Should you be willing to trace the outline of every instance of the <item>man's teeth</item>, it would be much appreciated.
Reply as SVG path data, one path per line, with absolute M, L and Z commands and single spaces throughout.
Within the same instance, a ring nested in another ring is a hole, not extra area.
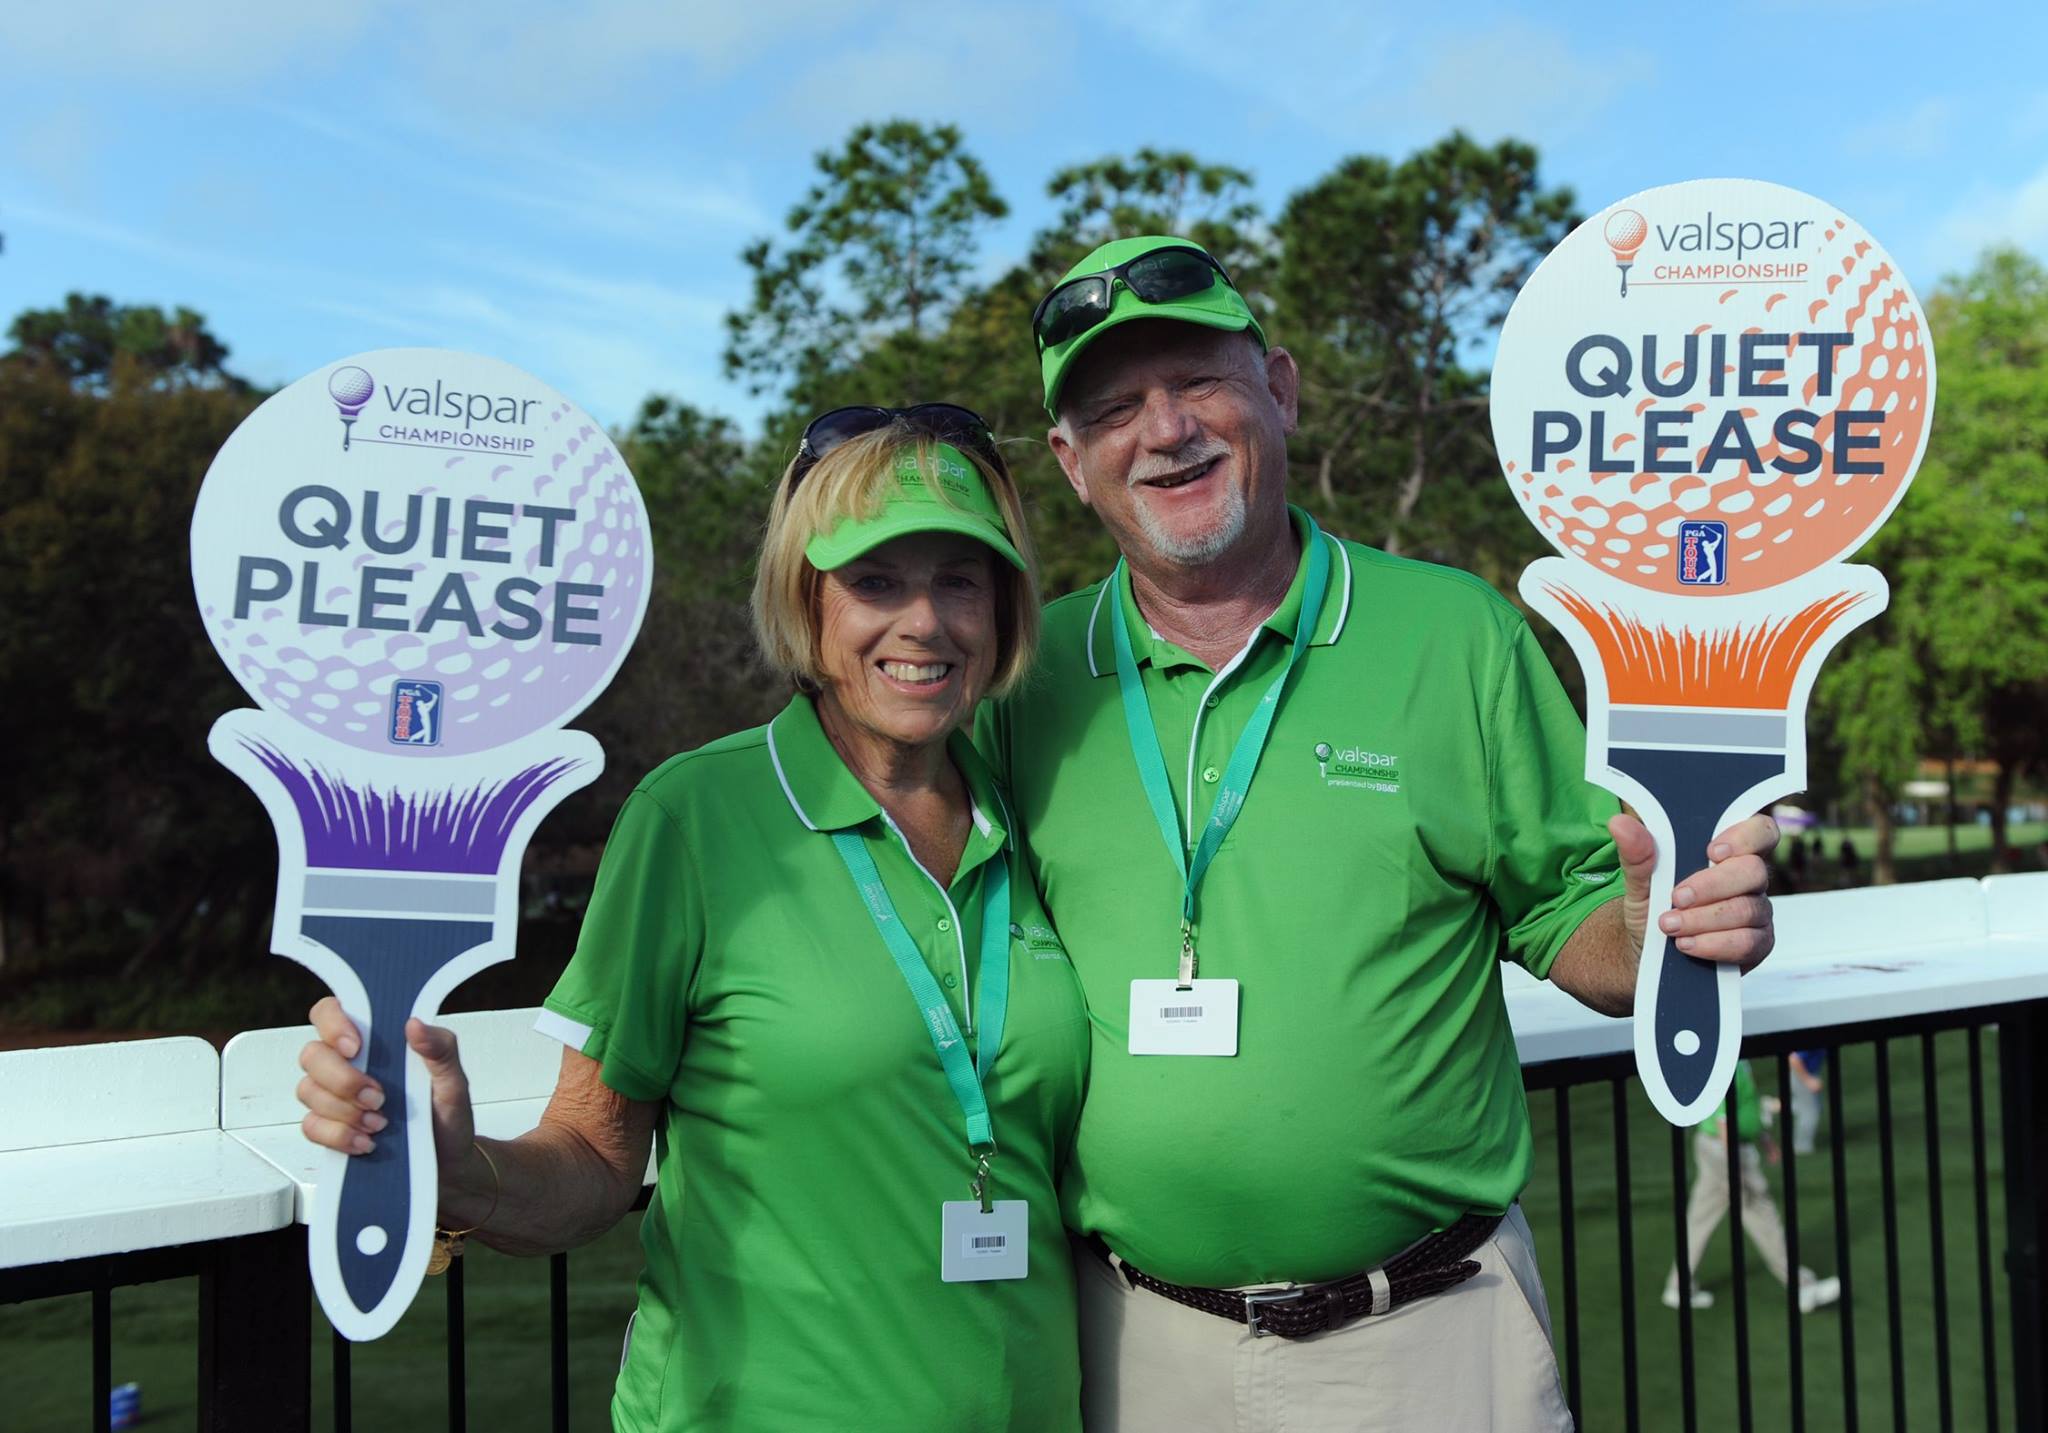
M 1157 479 L 1148 480 L 1146 485 L 1162 488 L 1177 488 L 1205 475 L 1213 464 L 1213 459 L 1196 467 L 1180 473 Z
M 935 681 L 945 676 L 951 669 L 950 664 L 913 665 L 899 662 L 884 661 L 881 665 L 883 672 L 896 680 L 911 683 L 921 683 Z

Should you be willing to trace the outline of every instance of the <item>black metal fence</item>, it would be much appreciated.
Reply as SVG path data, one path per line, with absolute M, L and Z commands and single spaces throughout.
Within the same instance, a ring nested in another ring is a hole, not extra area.
M 1743 1042 L 1765 1090 L 1792 1104 L 1792 1050 L 1828 1050 L 1826 1157 L 1800 1156 L 1789 1139 L 1776 1179 L 1793 1275 L 1782 1293 L 1754 1288 L 1743 1239 L 1740 1165 L 1730 1122 L 1729 1306 L 1709 1323 L 1694 1311 L 1684 1245 L 1690 1132 L 1662 1125 L 1633 1085 L 1628 1055 L 1527 1066 L 1524 1077 L 1539 1135 L 1539 1170 L 1524 1200 L 1541 1243 L 1566 1394 L 1584 1430 L 1725 1428 L 2044 1428 L 2048 1301 L 2042 1266 L 2048 1216 L 2048 1000 L 1755 1037 Z M 0 1271 L 0 1304 L 89 1292 L 93 1303 L 91 1427 L 108 1428 L 113 1289 L 197 1275 L 199 1426 L 206 1433 L 268 1433 L 313 1427 L 313 1319 L 303 1227 L 243 1239 Z M 571 1254 L 549 1260 L 548 1379 L 551 1428 L 567 1433 L 574 1397 L 601 1404 L 609 1389 L 570 1387 Z M 467 1310 L 463 1262 L 445 1276 L 448 1427 L 468 1428 Z M 1802 1313 L 1796 1272 L 1807 1259 L 1831 1259 L 1842 1298 L 1824 1313 Z M 353 1430 L 352 1346 L 337 1335 L 330 1346 L 332 1428 Z M 1675 1264 L 1680 1286 L 1675 1312 L 1649 1290 Z M 1871 1184 L 1860 1115 L 1873 1110 L 1877 1179 Z M 1866 1241 L 1875 1225 L 1882 1249 L 1873 1265 Z M 1655 1147 L 1669 1141 L 1668 1173 Z
M 1787 1286 L 1759 1288 L 1745 1248 L 1738 1141 L 1728 1124 L 1727 1290 L 1710 1311 L 1695 1311 L 1685 1246 L 1691 1134 L 1648 1116 L 1627 1055 L 1527 1067 L 1524 1074 L 1540 1142 L 1538 1175 L 1523 1199 L 1544 1249 L 1555 1336 L 1568 1399 L 1584 1430 L 1625 1429 L 2041 1429 L 2044 1425 L 2044 1212 L 2048 1206 L 2048 1001 L 1753 1037 L 1743 1042 L 1765 1092 L 1792 1106 L 1794 1050 L 1827 1050 L 1825 1144 L 1807 1157 L 1787 1138 L 1771 1196 L 1781 1203 L 1790 1274 Z M 1803 1312 L 1797 1270 L 1832 1263 L 1840 1302 Z M 1675 1310 L 1654 1290 L 1676 1276 Z

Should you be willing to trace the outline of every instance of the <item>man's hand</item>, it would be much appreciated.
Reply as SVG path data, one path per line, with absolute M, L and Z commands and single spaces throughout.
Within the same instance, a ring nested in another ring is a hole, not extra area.
M 1770 854 L 1780 838 L 1776 822 L 1769 816 L 1760 814 L 1733 825 L 1716 836 L 1706 853 L 1710 865 L 1674 883 L 1671 909 L 1661 914 L 1657 925 L 1686 955 L 1736 965 L 1747 973 L 1770 954 L 1774 941 L 1771 905 L 1766 895 Z M 1623 924 L 1631 948 L 1640 951 L 1647 924 L 1651 878 L 1656 862 L 1655 842 L 1646 827 L 1632 815 L 1621 814 L 1608 823 L 1624 873 Z

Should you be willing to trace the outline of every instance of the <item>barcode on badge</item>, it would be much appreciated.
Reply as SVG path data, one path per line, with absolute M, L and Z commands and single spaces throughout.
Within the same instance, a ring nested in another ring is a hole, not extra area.
M 998 1255 L 1006 1252 L 1008 1239 L 1006 1234 L 979 1234 L 967 1236 L 963 1241 L 963 1253 L 969 1257 Z
M 1160 1019 L 1169 1021 L 1201 1019 L 1204 1013 L 1204 1007 L 1200 1005 L 1176 1005 L 1160 1007 Z

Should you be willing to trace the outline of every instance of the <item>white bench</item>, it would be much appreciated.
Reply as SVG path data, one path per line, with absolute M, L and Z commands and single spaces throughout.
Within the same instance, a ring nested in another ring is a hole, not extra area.
M 298 1195 L 293 1216 L 303 1224 L 316 1168 L 316 1149 L 304 1137 L 299 1124 L 304 1112 L 294 1093 L 302 1073 L 297 1056 L 315 1032 L 310 1024 L 240 1033 L 221 1052 L 219 1127 L 291 1180 Z M 435 1022 L 455 1031 L 471 1091 L 478 1134 L 497 1139 L 512 1139 L 536 1127 L 554 1088 L 564 1046 L 533 1029 L 538 1008 L 446 1015 Z M 654 1165 L 651 1153 L 645 1183 L 653 1183 Z
M 2048 873 L 1971 879 L 1956 879 L 1781 897 L 1773 900 L 1776 946 L 1768 962 L 1742 980 L 1744 1035 L 1761 1035 L 2048 997 Z M 1523 1064 L 1608 1055 L 1633 1049 L 1630 1022 L 1595 1014 L 1549 983 L 1536 981 L 1515 965 L 1502 966 L 1506 1000 Z
M 0 1052 L 0 1267 L 9 1268 L 211 1241 L 278 1230 L 293 1222 L 293 1186 L 219 1128 L 219 1060 L 211 1044 L 192 1037 Z

